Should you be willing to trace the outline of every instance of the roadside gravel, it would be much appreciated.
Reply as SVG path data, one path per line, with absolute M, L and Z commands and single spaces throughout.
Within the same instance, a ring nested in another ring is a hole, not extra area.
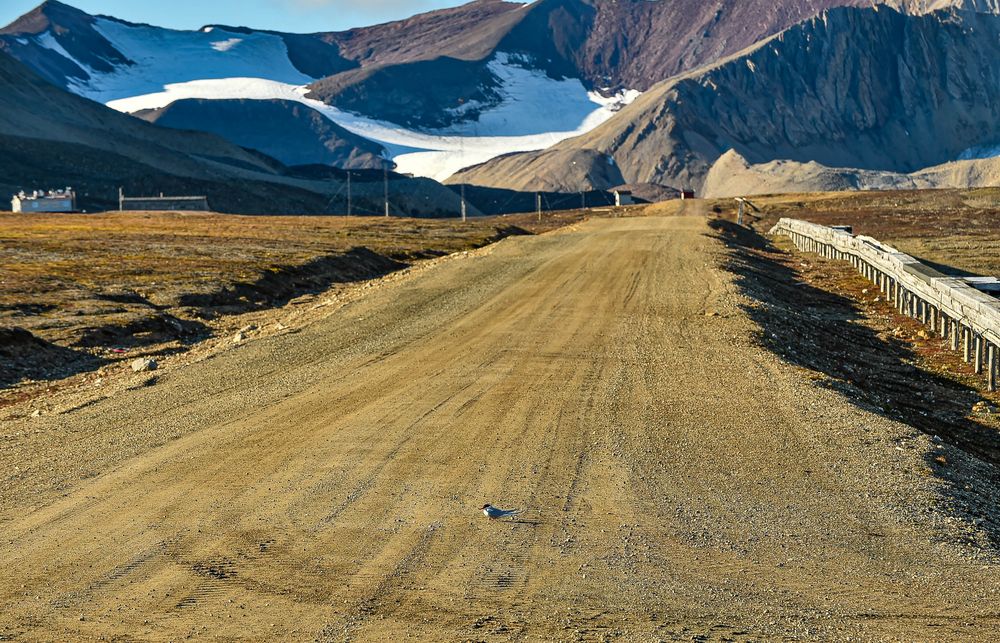
M 885 417 L 818 383 L 815 373 L 780 360 L 760 343 L 762 328 L 747 312 L 753 305 L 724 266 L 732 255 L 700 216 L 593 220 L 557 234 L 509 239 L 472 257 L 405 274 L 325 306 L 323 316 L 204 355 L 203 360 L 139 375 L 128 390 L 72 410 L 4 419 L 0 467 L 28 463 L 0 487 L 1 555 L 9 571 L 0 578 L 0 636 L 30 638 L 267 638 L 287 640 L 517 639 L 576 640 L 750 639 L 983 640 L 1000 636 L 996 602 L 1000 588 L 995 550 L 978 525 L 949 511 L 950 488 L 962 482 L 995 494 L 993 469 L 903 423 Z M 478 510 L 485 503 L 526 509 L 518 520 L 488 523 Z M 940 451 L 949 459 L 947 476 L 931 464 Z

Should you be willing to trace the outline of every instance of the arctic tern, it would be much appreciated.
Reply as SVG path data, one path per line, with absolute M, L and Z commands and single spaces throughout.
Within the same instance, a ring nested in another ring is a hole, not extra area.
M 490 504 L 485 504 L 482 508 L 483 514 L 490 519 L 497 519 L 516 515 L 522 512 L 520 509 L 510 510 L 504 510 L 494 507 Z

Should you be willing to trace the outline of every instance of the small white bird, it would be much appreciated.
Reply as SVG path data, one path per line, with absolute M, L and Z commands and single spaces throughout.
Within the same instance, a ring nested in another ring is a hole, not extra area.
M 502 510 L 492 506 L 491 504 L 485 504 L 482 508 L 483 514 L 490 519 L 496 519 L 513 516 L 521 513 L 521 509 L 509 510 Z

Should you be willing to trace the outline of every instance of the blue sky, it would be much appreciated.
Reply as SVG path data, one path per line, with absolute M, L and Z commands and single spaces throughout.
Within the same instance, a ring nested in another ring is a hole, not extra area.
M 330 31 L 372 24 L 405 17 L 432 9 L 463 4 L 462 0 L 118 0 L 63 0 L 68 4 L 75 6 L 89 13 L 110 15 L 134 22 L 141 22 L 181 29 L 196 29 L 206 24 L 225 24 L 294 32 Z M 0 0 L 0 25 L 5 25 L 40 4 L 42 0 Z

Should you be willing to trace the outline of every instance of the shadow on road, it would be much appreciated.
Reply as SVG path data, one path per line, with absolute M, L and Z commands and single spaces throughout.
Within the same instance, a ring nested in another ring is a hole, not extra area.
M 853 300 L 815 287 L 803 280 L 792 265 L 800 260 L 777 248 L 765 237 L 727 221 L 716 220 L 709 223 L 730 251 L 726 268 L 735 275 L 737 286 L 754 303 L 743 306 L 744 312 L 760 326 L 759 342 L 788 363 L 824 374 L 829 378 L 820 384 L 840 391 L 847 400 L 862 408 L 910 425 L 929 435 L 935 436 L 986 463 L 995 477 L 993 466 L 1000 464 L 1000 432 L 968 417 L 971 407 L 982 398 L 978 391 L 952 380 L 918 368 L 912 364 L 916 356 L 909 344 L 880 334 L 866 325 L 855 322 L 863 318 L 862 312 Z M 949 489 L 957 492 L 956 485 L 939 454 L 930 451 L 925 458 L 937 475 L 948 482 Z M 988 532 L 994 544 L 1000 544 L 1000 527 L 994 525 Z

